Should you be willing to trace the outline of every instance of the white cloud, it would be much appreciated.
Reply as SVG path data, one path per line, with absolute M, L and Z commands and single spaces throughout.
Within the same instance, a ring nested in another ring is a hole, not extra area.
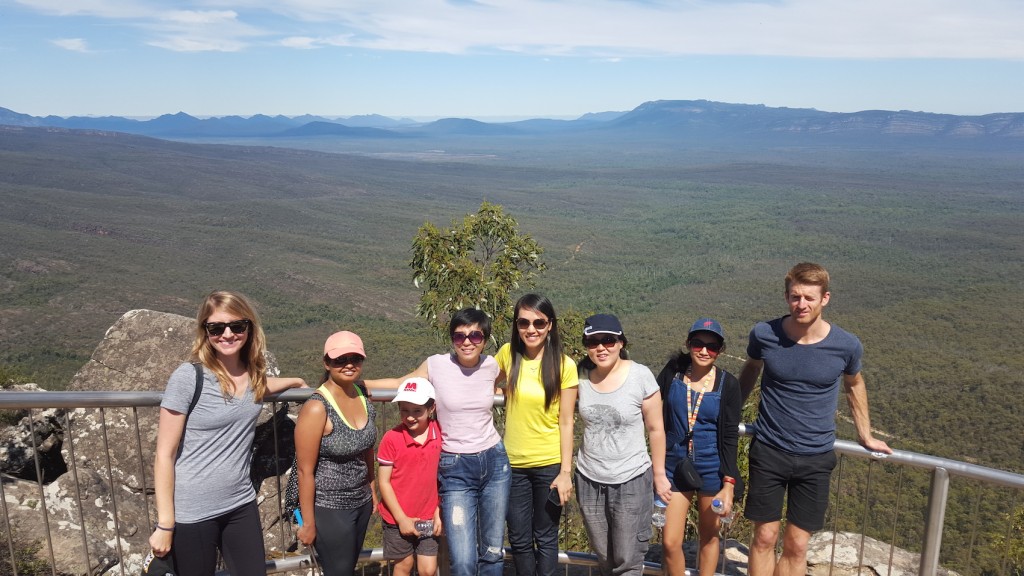
M 288 37 L 280 40 L 279 44 L 285 47 L 299 49 L 315 49 L 320 42 L 316 39 L 311 37 L 304 37 L 296 36 L 294 37 Z
M 1018 30 L 1024 19 L 1024 3 L 1019 0 L 744 0 L 633 1 L 615 0 L 387 0 L 74 0 L 17 0 L 21 4 L 45 13 L 119 19 L 126 25 L 159 30 L 162 35 L 151 43 L 176 50 L 186 45 L 243 48 L 256 37 L 288 48 L 309 48 L 321 45 L 383 50 L 458 54 L 500 52 L 552 56 L 576 55 L 603 58 L 691 55 L 746 55 L 855 58 L 984 58 L 1024 60 L 1024 35 Z
M 174 51 L 187 52 L 213 51 L 234 52 L 244 50 L 252 39 L 269 35 L 266 30 L 242 22 L 236 10 L 168 10 L 156 14 L 152 20 L 142 26 L 154 32 L 157 37 L 148 41 L 150 45 Z
M 246 45 L 244 43 L 225 38 L 200 37 L 192 36 L 169 36 L 163 39 L 151 41 L 147 43 L 152 46 L 178 52 L 200 52 L 209 51 L 236 52 L 244 49 Z
M 499 0 L 454 3 L 441 0 L 353 0 L 338 2 L 327 0 L 283 0 L 267 7 L 292 19 L 345 30 L 348 46 L 376 49 L 459 53 L 495 50 L 547 55 L 576 54 L 599 56 L 621 56 L 709 54 L 863 58 L 997 58 L 1024 59 L 1024 36 L 1018 30 L 1024 19 L 1024 3 L 1017 0 L 900 0 L 782 0 L 765 2 L 697 0 L 686 2 L 624 2 L 620 0 Z
M 64 49 L 71 51 L 86 53 L 90 52 L 87 42 L 81 38 L 65 38 L 61 39 L 57 39 L 50 41 L 55 45 Z
M 174 10 L 162 13 L 159 17 L 162 20 L 190 26 L 199 25 L 222 25 L 226 23 L 233 23 L 237 21 L 237 12 L 229 10 L 219 11 Z
M 151 14 L 157 9 L 152 1 L 146 0 L 76 0 L 72 1 L 62 0 L 15 0 L 17 3 L 44 13 L 66 16 L 91 16 L 116 19 L 143 17 L 147 14 Z

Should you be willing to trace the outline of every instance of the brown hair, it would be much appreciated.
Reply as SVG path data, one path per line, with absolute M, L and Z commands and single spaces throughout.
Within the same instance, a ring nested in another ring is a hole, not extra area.
M 799 284 L 804 285 L 819 286 L 823 295 L 829 291 L 830 276 L 827 270 L 819 264 L 807 262 L 803 262 L 792 267 L 785 277 L 785 290 L 788 295 L 791 284 Z
M 224 311 L 251 321 L 247 340 L 241 351 L 241 359 L 247 370 L 256 401 L 261 402 L 265 393 L 267 381 L 266 372 L 267 367 L 265 337 L 260 321 L 254 309 L 245 297 L 238 293 L 227 291 L 214 291 L 205 298 L 199 309 L 196 319 L 196 333 L 192 348 L 192 359 L 200 362 L 217 376 L 224 398 L 232 397 L 232 381 L 227 371 L 217 357 L 213 347 L 208 338 L 205 326 L 207 319 L 216 311 Z

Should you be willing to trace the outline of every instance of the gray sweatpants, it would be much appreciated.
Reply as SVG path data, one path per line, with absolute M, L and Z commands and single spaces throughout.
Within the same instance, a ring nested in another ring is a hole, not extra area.
M 644 473 L 621 484 L 604 484 L 590 480 L 581 474 L 576 473 L 577 497 L 591 546 L 598 558 L 599 568 L 601 576 L 640 576 L 652 533 L 653 491 L 653 472 L 649 467 Z

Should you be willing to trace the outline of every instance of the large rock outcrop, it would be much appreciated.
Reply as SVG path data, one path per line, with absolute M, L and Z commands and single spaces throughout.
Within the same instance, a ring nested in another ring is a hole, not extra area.
M 148 549 L 148 539 L 155 516 L 152 469 L 158 423 L 158 406 L 134 408 L 76 408 L 65 415 L 63 410 L 35 411 L 32 423 L 41 459 L 61 462 L 67 471 L 51 479 L 45 476 L 43 489 L 35 482 L 34 461 L 28 436 L 28 419 L 8 430 L 6 436 L 17 440 L 0 440 L 0 447 L 15 465 L 5 467 L 4 493 L 14 531 L 22 541 L 46 542 L 46 529 L 51 533 L 58 574 L 103 574 L 117 566 L 123 557 L 126 573 L 138 573 Z M 134 310 L 125 314 L 109 329 L 86 365 L 72 378 L 69 391 L 162 391 L 171 372 L 189 356 L 196 321 L 186 317 L 146 310 Z M 279 523 L 279 487 L 286 479 L 277 476 L 291 465 L 293 422 L 288 416 L 289 406 L 268 404 L 258 424 L 253 472 L 269 552 L 290 544 L 291 532 Z M 269 357 L 270 373 L 277 375 L 276 363 Z M 45 544 L 39 553 L 49 558 Z M 278 452 L 274 450 L 275 435 L 279 441 Z M 59 472 L 60 464 L 48 467 Z M 45 516 L 39 503 L 45 503 Z

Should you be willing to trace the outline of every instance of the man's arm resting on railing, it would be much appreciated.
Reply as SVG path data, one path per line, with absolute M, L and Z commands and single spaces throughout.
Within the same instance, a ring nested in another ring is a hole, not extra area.
M 869 451 L 890 454 L 894 451 L 884 441 L 874 438 L 871 430 L 865 381 L 860 372 L 852 375 L 844 374 L 843 381 L 850 410 L 858 435 L 858 442 Z

